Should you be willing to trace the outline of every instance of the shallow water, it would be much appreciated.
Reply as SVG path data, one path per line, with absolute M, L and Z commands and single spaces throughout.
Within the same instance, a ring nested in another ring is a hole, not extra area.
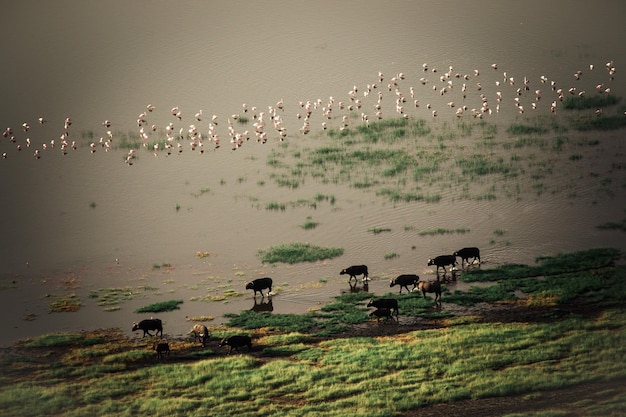
M 511 122 L 528 120 L 532 95 L 521 96 L 527 112 L 521 116 L 511 101 L 524 76 L 545 93 L 536 110 L 548 116 L 552 93 L 538 78 L 544 74 L 564 89 L 574 86 L 591 94 L 598 83 L 610 84 L 614 95 L 626 94 L 621 74 L 624 5 L 619 1 L 602 3 L 604 25 L 589 25 L 582 2 L 467 3 L 451 2 L 269 2 L 263 7 L 247 2 L 176 3 L 108 2 L 100 4 L 69 1 L 48 3 L 12 2 L 4 13 L 7 33 L 20 33 L 19 39 L 0 39 L 5 60 L 0 70 L 3 81 L 0 126 L 14 128 L 17 143 L 0 140 L 6 159 L 0 161 L 0 182 L 3 191 L 0 301 L 6 306 L 2 344 L 44 332 L 115 326 L 125 328 L 141 317 L 131 311 L 156 300 L 183 299 L 182 310 L 158 315 L 165 320 L 167 334 L 183 334 L 189 326 L 184 316 L 215 315 L 209 325 L 223 323 L 223 314 L 253 307 L 252 295 L 243 290 L 246 281 L 265 275 L 274 277 L 278 293 L 273 299 L 274 312 L 301 312 L 318 307 L 349 287 L 338 271 L 351 264 L 368 263 L 373 280 L 369 289 L 374 295 L 388 292 L 388 279 L 406 271 L 434 279 L 426 259 L 467 246 L 481 246 L 485 267 L 510 262 L 532 262 L 536 256 L 599 246 L 624 247 L 623 232 L 597 231 L 597 224 L 624 218 L 624 170 L 612 167 L 623 158 L 622 132 L 569 134 L 568 152 L 584 153 L 580 163 L 567 162 L 569 154 L 555 155 L 553 171 L 544 179 L 546 193 L 534 193 L 530 179 L 522 178 L 523 196 L 480 201 L 461 198 L 461 187 L 442 182 L 440 203 L 396 203 L 344 183 L 322 183 L 308 177 L 296 190 L 277 186 L 271 177 L 276 171 L 266 163 L 272 150 L 304 151 L 322 143 L 320 109 L 311 116 L 312 134 L 301 136 L 300 100 L 348 101 L 348 92 L 356 85 L 360 94 L 383 73 L 383 117 L 397 117 L 393 94 L 385 87 L 393 75 L 405 73 L 398 86 L 409 100 L 404 107 L 411 118 L 426 118 L 437 130 L 454 119 L 449 100 L 479 108 L 481 92 L 494 103 L 495 92 L 502 90 L 506 104 L 488 120 L 499 125 L 498 140 Z M 149 102 L 157 107 L 146 118 L 162 130 L 173 121 L 177 129 L 195 123 L 206 133 L 211 114 L 218 114 L 221 149 L 170 155 L 141 151 L 134 166 L 124 164 L 125 150 L 89 153 L 88 144 L 107 134 L 100 122 L 111 119 L 115 145 L 122 134 L 138 134 L 136 119 Z M 286 106 L 281 115 L 288 132 L 286 148 L 280 144 L 274 132 L 265 146 L 252 140 L 232 153 L 227 134 L 228 115 L 243 114 L 242 102 L 266 112 L 282 98 Z M 256 251 L 292 240 L 345 248 L 343 257 L 313 264 L 262 266 Z M 93 290 L 124 287 L 155 287 L 120 305 L 120 311 L 106 312 L 88 295 Z M 79 313 L 47 313 L 49 294 L 78 293 L 84 303 Z M 311 200 L 316 194 L 334 196 L 337 202 L 319 201 L 315 209 L 305 203 L 279 212 L 264 209 L 269 202 Z M 431 87 L 450 66 L 470 80 L 452 78 L 455 87 L 443 97 Z M 70 139 L 79 142 L 79 149 L 62 156 L 58 148 L 65 117 L 72 117 Z M 220 301 L 193 301 L 207 295 L 220 295 L 230 288 L 244 295 Z M 419 236 L 419 230 L 469 228 L 469 233 Z M 55 138 L 57 146 L 35 161 L 32 151 Z M 618 70 L 615 82 L 609 82 L 604 64 L 612 59 Z M 372 121 L 376 93 L 361 98 Z M 452 144 L 464 152 L 473 152 L 471 137 Z M 493 184 L 488 179 L 470 186 L 477 195 Z M 576 148 L 575 142 L 596 139 L 601 146 Z M 321 226 L 305 231 L 300 227 L 309 216 Z M 345 112 L 336 111 L 329 125 L 337 129 Z M 420 108 L 412 106 L 408 87 L 414 87 Z M 179 123 L 169 111 L 179 105 L 184 117 Z M 511 150 L 528 159 L 536 148 Z M 516 79 L 515 87 L 504 83 L 504 72 Z M 467 83 L 467 98 L 463 102 L 459 84 Z M 368 230 L 378 227 L 392 229 L 378 235 Z M 573 72 L 584 70 L 582 80 L 574 81 Z M 32 126 L 28 133 L 20 130 L 24 120 Z M 191 117 L 202 108 L 201 123 Z M 36 122 L 40 115 L 49 121 L 42 126 Z M 199 259 L 195 252 L 206 252 L 211 256 Z M 358 111 L 349 123 L 359 124 Z M 418 79 L 429 78 L 426 87 Z

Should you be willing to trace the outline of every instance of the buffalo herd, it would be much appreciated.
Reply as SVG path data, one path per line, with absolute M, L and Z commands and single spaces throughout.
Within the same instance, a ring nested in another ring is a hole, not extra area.
M 405 288 L 407 292 L 420 291 L 425 299 L 427 293 L 433 293 L 435 302 L 439 307 L 441 300 L 442 288 L 438 272 L 442 268 L 445 278 L 447 266 L 453 274 L 457 269 L 457 258 L 461 258 L 461 268 L 481 262 L 480 251 L 477 247 L 467 247 L 459 250 L 450 255 L 440 255 L 427 260 L 427 266 L 435 266 L 436 280 L 424 281 L 416 274 L 401 274 L 390 281 L 390 287 L 398 286 L 400 295 Z M 273 282 L 271 277 L 262 277 L 246 283 L 245 289 L 254 291 L 253 297 L 255 302 L 252 311 L 260 311 L 271 312 L 273 308 L 271 299 Z M 376 308 L 369 315 L 378 320 L 397 320 L 399 313 L 398 299 L 391 297 L 370 299 L 366 307 Z M 163 322 L 157 318 L 150 318 L 132 324 L 132 331 L 143 330 L 143 336 L 158 336 L 163 337 Z M 252 348 L 252 339 L 247 335 L 234 335 L 221 339 L 217 347 L 229 346 L 229 354 L 234 350 L 238 352 L 240 348 L 247 347 L 248 353 Z M 351 280 L 358 281 L 357 277 L 361 275 L 365 287 L 370 278 L 367 265 L 353 265 L 340 271 L 340 275 L 348 275 L 351 290 L 355 289 Z M 188 333 L 192 334 L 195 342 L 201 342 L 201 347 L 206 347 L 210 336 L 209 331 L 206 326 L 196 323 Z M 157 358 L 163 358 L 170 354 L 170 347 L 166 340 L 153 343 L 153 348 L 156 352 Z M 268 300 L 257 304 L 257 292 L 263 301 L 267 295 Z M 268 290 L 265 295 L 262 290 Z

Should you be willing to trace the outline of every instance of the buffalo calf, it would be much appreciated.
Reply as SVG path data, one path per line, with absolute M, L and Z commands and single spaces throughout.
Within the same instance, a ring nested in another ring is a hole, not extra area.
M 372 299 L 368 302 L 367 307 L 375 307 L 378 309 L 387 309 L 395 311 L 395 315 L 398 316 L 399 312 L 397 299 L 391 298 L 381 298 L 379 299 Z
M 377 320 L 379 323 L 381 318 L 385 318 L 386 320 L 391 319 L 393 319 L 391 310 L 387 308 L 379 308 L 369 313 L 370 317 L 377 317 Z
M 155 343 L 154 347 L 152 348 L 156 351 L 157 357 L 158 358 L 162 358 L 165 356 L 169 356 L 170 350 L 169 344 L 166 342 L 161 342 L 159 343 Z

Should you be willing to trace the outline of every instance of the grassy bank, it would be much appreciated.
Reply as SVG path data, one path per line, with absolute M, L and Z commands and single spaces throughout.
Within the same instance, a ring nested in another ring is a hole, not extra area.
M 470 300 L 484 303 L 463 314 L 451 314 L 446 306 L 438 313 L 431 298 L 424 299 L 416 293 L 399 296 L 401 323 L 370 321 L 365 305 L 369 293 L 346 294 L 317 311 L 304 315 L 278 315 L 248 312 L 232 316 L 230 326 L 212 329 L 212 339 L 206 348 L 188 339 L 170 340 L 171 356 L 156 360 L 151 339 L 132 339 L 115 330 L 68 334 L 46 335 L 17 344 L 3 353 L 0 381 L 0 414 L 18 416 L 58 415 L 126 416 L 130 415 L 197 416 L 212 415 L 273 416 L 338 415 L 391 416 L 432 404 L 534 392 L 571 386 L 583 382 L 626 378 L 623 360 L 626 354 L 626 314 L 620 304 L 626 292 L 626 267 L 613 264 L 620 252 L 609 249 L 594 250 L 541 258 L 536 266 L 514 265 L 492 269 L 479 269 L 461 274 L 461 279 L 494 280 L 500 292 L 444 292 L 444 303 L 463 303 Z M 216 345 L 219 338 L 242 331 L 253 336 L 253 351 L 230 355 Z M 527 293 L 521 298 L 513 293 L 521 288 Z

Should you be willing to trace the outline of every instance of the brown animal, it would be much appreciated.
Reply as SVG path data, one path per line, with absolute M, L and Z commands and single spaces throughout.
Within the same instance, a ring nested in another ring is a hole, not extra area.
M 435 293 L 435 301 L 440 303 L 441 299 L 441 285 L 439 281 L 419 281 L 418 284 L 418 290 L 423 293 L 424 298 L 426 298 L 426 293 Z
M 202 342 L 202 346 L 205 347 L 210 335 L 208 330 L 206 326 L 199 324 L 195 324 L 191 330 L 190 331 L 194 336 L 194 341 L 200 341 Z

